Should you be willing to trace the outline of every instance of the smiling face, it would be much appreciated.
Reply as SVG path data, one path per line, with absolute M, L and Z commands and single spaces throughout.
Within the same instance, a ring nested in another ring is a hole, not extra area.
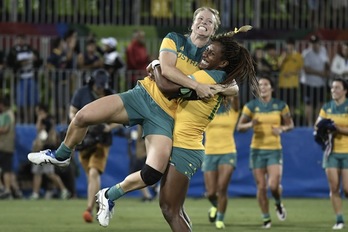
M 192 33 L 202 36 L 209 37 L 214 34 L 218 26 L 218 24 L 217 20 L 215 16 L 211 11 L 207 10 L 202 10 L 195 15 L 194 20 L 194 21 L 191 27 Z
M 268 79 L 264 78 L 260 78 L 258 82 L 259 83 L 260 93 L 261 98 L 265 99 L 266 98 L 270 98 L 272 95 L 273 88 L 272 85 Z
M 332 99 L 336 101 L 340 101 L 346 97 L 347 92 L 346 88 L 345 90 L 343 84 L 341 81 L 333 81 L 331 88 L 331 91 Z
M 221 43 L 215 41 L 211 43 L 203 53 L 201 62 L 198 65 L 200 69 L 205 69 L 210 70 L 217 69 L 221 69 L 228 64 L 228 61 L 227 60 L 223 60 L 222 47 Z

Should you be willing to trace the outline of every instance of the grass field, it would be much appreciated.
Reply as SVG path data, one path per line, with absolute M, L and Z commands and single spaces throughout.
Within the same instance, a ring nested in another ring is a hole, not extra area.
M 86 224 L 82 219 L 82 213 L 85 208 L 86 203 L 85 199 L 64 201 L 60 200 L 40 200 L 36 201 L 22 200 L 16 200 L 0 201 L 0 232 L 7 232 L 83 232 L 106 231 L 139 232 L 161 232 L 170 230 L 163 218 L 157 202 L 143 203 L 137 199 L 129 198 L 124 198 L 117 202 L 115 214 L 110 223 L 109 228 L 102 228 L 96 221 L 90 224 Z M 279 222 L 275 214 L 273 206 L 271 201 L 272 231 L 295 231 L 299 232 L 316 231 L 330 231 L 335 219 L 329 199 L 285 199 L 284 202 L 288 212 L 288 216 L 287 220 L 283 222 Z M 227 215 L 225 217 L 226 231 L 240 231 L 244 232 L 253 231 L 260 231 L 261 220 L 260 213 L 256 200 L 253 198 L 232 198 L 229 203 Z M 208 201 L 204 199 L 187 199 L 185 206 L 188 213 L 193 223 L 193 230 L 199 232 L 204 232 L 217 231 L 213 224 L 209 223 L 207 217 L 207 211 L 209 207 Z

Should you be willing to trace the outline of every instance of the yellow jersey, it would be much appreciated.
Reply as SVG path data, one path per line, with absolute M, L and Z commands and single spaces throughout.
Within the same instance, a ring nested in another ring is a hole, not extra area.
M 173 135 L 173 146 L 176 147 L 195 150 L 205 150 L 202 142 L 203 138 L 203 134 L 205 129 L 210 122 L 214 117 L 220 105 L 222 98 L 220 95 L 215 95 L 215 97 L 206 102 L 199 100 L 193 100 L 189 101 L 180 99 L 177 110 L 175 116 L 175 123 Z M 226 75 L 225 71 L 213 70 L 201 70 L 196 72 L 192 75 L 190 77 L 201 83 L 208 84 L 212 84 L 221 83 L 224 79 Z
M 216 114 L 215 118 L 213 119 L 207 127 L 205 133 L 205 154 L 207 155 L 212 154 L 216 155 L 217 154 L 221 154 L 236 153 L 236 147 L 234 137 L 234 133 L 236 125 L 239 115 L 239 111 L 234 111 L 236 110 L 232 109 L 227 112 Z
M 254 130 L 251 144 L 251 148 L 258 149 L 277 150 L 282 148 L 281 143 L 281 139 L 279 135 L 274 135 L 272 132 L 272 127 L 280 127 L 281 125 L 282 116 L 289 115 L 290 113 L 289 109 L 286 103 L 278 99 L 272 98 L 267 104 L 257 99 L 252 100 L 243 107 L 242 114 L 246 116 L 251 120 L 258 118 L 259 123 L 254 126 L 253 130 Z
M 192 42 L 189 37 L 180 34 L 174 33 L 169 33 L 163 40 L 161 44 L 160 51 L 165 51 L 172 52 L 177 55 L 176 67 L 180 70 L 186 75 L 191 74 L 199 70 L 198 64 L 201 59 L 203 52 L 207 47 L 197 48 Z M 144 79 L 139 81 L 156 103 L 169 115 L 174 118 L 175 113 L 177 106 L 177 100 L 168 100 L 162 93 L 157 86 L 154 80 L 149 77 L 145 77 Z

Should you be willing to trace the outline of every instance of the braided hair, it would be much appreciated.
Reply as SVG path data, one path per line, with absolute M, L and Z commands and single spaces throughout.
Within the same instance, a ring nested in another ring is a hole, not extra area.
M 249 24 L 238 29 L 237 28 L 233 31 L 216 35 L 211 38 L 212 42 L 219 42 L 222 47 L 222 59 L 229 61 L 229 64 L 222 69 L 227 73 L 227 78 L 221 83 L 226 85 L 231 84 L 234 79 L 238 84 L 242 84 L 246 79 L 251 86 L 255 96 L 259 96 L 259 90 L 258 83 L 252 57 L 246 48 L 241 45 L 232 38 L 237 33 L 241 32 L 245 32 L 253 28 Z

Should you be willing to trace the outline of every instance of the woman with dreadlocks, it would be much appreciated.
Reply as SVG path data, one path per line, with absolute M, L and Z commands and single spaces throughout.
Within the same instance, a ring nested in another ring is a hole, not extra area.
M 190 179 L 193 175 L 201 166 L 204 154 L 204 147 L 202 143 L 203 135 L 204 130 L 213 118 L 224 97 L 220 95 L 215 95 L 214 98 L 204 100 L 189 101 L 182 98 L 178 98 L 178 107 L 175 114 L 175 120 L 173 138 L 173 146 L 170 163 L 161 181 L 160 205 L 164 216 L 173 231 L 181 232 L 186 231 L 191 231 L 191 223 L 183 209 L 183 207 L 189 184 Z M 235 82 L 240 83 L 245 79 L 249 78 L 250 82 L 257 90 L 255 73 L 251 56 L 247 50 L 236 42 L 232 37 L 237 31 L 216 36 L 212 38 L 212 42 L 203 53 L 202 59 L 199 64 L 200 70 L 188 76 L 201 83 L 211 84 L 232 85 L 231 94 L 238 95 L 238 87 Z M 169 87 L 164 88 L 165 84 L 160 83 L 161 77 L 160 67 L 156 66 L 153 74 L 161 90 L 165 92 L 173 93 Z M 195 95 L 191 90 L 187 90 L 190 94 L 185 94 L 185 96 L 190 95 L 191 97 Z M 173 89 L 181 87 L 174 85 Z

